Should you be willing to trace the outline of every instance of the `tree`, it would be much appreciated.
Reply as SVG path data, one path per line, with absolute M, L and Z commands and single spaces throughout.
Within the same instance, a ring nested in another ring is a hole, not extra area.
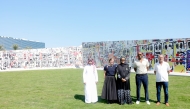
M 32 47 L 27 47 L 24 49 L 32 49 Z
M 14 50 L 17 50 L 18 49 L 18 45 L 16 44 L 14 44 L 13 47 Z
M 0 51 L 3 51 L 4 49 L 3 45 L 0 45 Z

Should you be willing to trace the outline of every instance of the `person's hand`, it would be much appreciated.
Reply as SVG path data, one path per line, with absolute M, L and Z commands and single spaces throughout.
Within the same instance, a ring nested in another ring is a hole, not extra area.
M 84 85 L 86 85 L 86 82 L 84 82 Z
M 95 83 L 97 84 L 99 82 L 96 81 Z
M 122 78 L 122 82 L 126 82 L 126 80 Z

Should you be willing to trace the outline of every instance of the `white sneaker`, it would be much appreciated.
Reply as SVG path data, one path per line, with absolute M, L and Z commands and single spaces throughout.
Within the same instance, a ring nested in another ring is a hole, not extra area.
M 139 104 L 140 102 L 141 101 L 136 101 L 136 104 Z
M 145 102 L 149 105 L 150 105 L 150 102 L 148 101 Z

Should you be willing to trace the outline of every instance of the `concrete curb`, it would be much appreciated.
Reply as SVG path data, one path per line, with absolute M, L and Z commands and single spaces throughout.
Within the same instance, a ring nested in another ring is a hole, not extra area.
M 6 72 L 19 71 L 23 71 L 38 70 L 49 70 L 64 69 L 78 69 L 74 66 L 69 66 L 71 67 L 52 67 L 46 68 L 48 67 L 44 68 L 30 68 L 32 69 L 28 68 L 27 69 L 21 68 L 22 69 L 17 68 L 13 69 L 13 68 L 5 70 L 0 70 L 0 72 Z M 182 73 L 176 72 L 172 72 L 168 75 L 179 76 L 190 76 L 190 73 Z M 147 74 L 154 74 L 154 72 L 152 71 L 148 71 Z M 103 68 L 97 68 L 97 70 L 103 70 Z M 79 69 L 83 69 L 83 67 L 79 67 Z M 131 72 L 135 72 L 132 68 Z

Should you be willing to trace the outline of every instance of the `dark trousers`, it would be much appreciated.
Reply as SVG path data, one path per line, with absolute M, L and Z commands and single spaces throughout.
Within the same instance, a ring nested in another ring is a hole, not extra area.
M 145 94 L 145 100 L 148 101 L 149 101 L 148 85 L 148 75 L 146 74 L 136 74 L 136 89 L 137 101 L 140 101 L 140 95 L 141 83 L 142 83 L 144 88 Z
M 164 92 L 165 103 L 168 103 L 168 94 L 169 96 L 168 91 L 168 82 L 156 82 L 157 96 L 157 102 L 161 102 L 160 101 L 161 87 L 163 86 Z

